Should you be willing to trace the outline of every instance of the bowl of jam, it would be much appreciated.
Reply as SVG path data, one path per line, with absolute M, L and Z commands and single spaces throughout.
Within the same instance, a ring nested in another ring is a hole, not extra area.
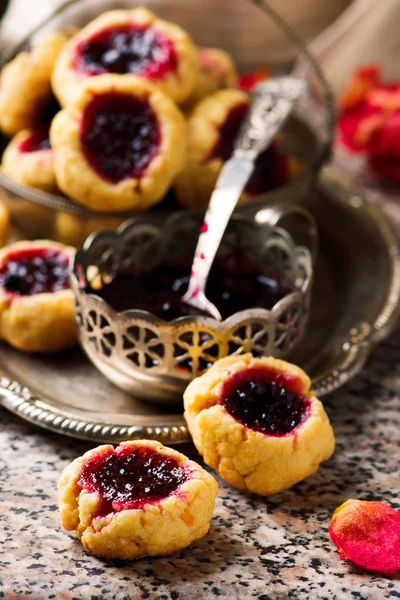
M 218 308 L 222 316 L 221 322 L 181 301 L 186 290 L 201 219 L 182 212 L 162 222 L 147 216 L 136 217 L 128 221 L 116 231 L 101 231 L 90 236 L 76 255 L 71 274 L 71 283 L 75 298 L 77 322 L 81 346 L 95 366 L 116 385 L 141 399 L 162 403 L 180 403 L 187 384 L 222 357 L 248 352 L 258 356 L 286 357 L 300 341 L 307 321 L 312 275 L 312 256 L 308 249 L 296 245 L 288 233 L 280 228 L 257 224 L 244 216 L 234 216 L 227 229 L 207 282 L 206 295 Z

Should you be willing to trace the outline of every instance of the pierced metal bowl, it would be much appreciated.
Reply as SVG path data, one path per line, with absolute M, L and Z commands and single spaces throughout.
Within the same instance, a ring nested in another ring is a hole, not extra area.
M 294 290 L 274 305 L 271 310 L 252 308 L 237 312 L 222 322 L 200 316 L 189 316 L 166 322 L 147 311 L 131 310 L 118 313 L 100 297 L 86 291 L 92 284 L 96 289 L 114 277 L 117 272 L 151 257 L 152 265 L 162 264 L 163 257 L 167 256 L 172 259 L 194 249 L 201 220 L 191 215 L 182 214 L 171 217 L 163 225 L 147 217 L 139 217 L 128 222 L 116 232 L 104 231 L 92 235 L 76 255 L 71 276 L 71 282 L 76 304 L 76 315 L 81 345 L 92 362 L 106 377 L 119 387 L 143 399 L 162 403 L 181 402 L 182 394 L 188 383 L 218 359 L 228 355 L 250 352 L 256 355 L 286 356 L 298 343 L 304 331 L 308 314 L 312 273 L 312 257 L 308 249 L 296 246 L 287 232 L 279 228 L 260 225 L 243 217 L 233 217 L 217 255 L 222 258 L 240 254 L 255 264 L 272 264 L 279 274 L 290 281 Z

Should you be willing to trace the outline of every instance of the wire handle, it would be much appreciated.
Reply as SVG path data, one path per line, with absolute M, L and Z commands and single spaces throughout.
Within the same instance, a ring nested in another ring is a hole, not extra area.
M 265 0 L 245 0 L 249 3 L 258 7 L 272 19 L 285 34 L 289 41 L 300 50 L 304 57 L 307 59 L 323 89 L 326 104 L 327 120 L 327 139 L 324 143 L 324 148 L 321 159 L 321 163 L 328 159 L 331 153 L 332 145 L 334 137 L 336 112 L 335 107 L 335 100 L 333 92 L 318 63 L 302 39 L 297 33 L 277 11 Z

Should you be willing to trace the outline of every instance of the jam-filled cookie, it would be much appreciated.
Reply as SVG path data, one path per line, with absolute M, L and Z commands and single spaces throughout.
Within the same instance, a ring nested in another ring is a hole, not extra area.
M 14 243 L 0 251 L 0 338 L 16 348 L 28 352 L 38 352 L 47 353 L 59 351 L 72 346 L 77 342 L 73 295 L 69 285 L 69 265 L 75 251 L 71 248 L 46 240 L 30 242 L 26 241 Z
M 20 53 L 2 69 L 0 80 L 0 128 L 6 135 L 11 137 L 23 129 L 34 127 L 39 123 L 52 99 L 51 82 L 51 77 L 57 57 L 68 40 L 68 32 L 57 32 L 35 43 L 30 51 Z
M 42 126 L 32 129 L 26 129 L 19 132 L 9 143 L 3 154 L 1 167 L 4 174 L 13 180 L 20 184 L 41 189 L 50 192 L 56 192 L 58 188 L 56 182 L 54 166 L 54 153 L 50 146 L 48 126 Z
M 133 210 L 141 211 L 159 202 L 184 164 L 186 147 L 186 123 L 182 114 L 171 99 L 159 89 L 143 78 L 135 76 L 129 78 L 119 75 L 101 75 L 86 80 L 74 102 L 59 113 L 53 120 L 50 132 L 51 144 L 55 152 L 55 166 L 57 183 L 62 191 L 79 203 L 99 212 Z
M 315 472 L 321 462 L 329 459 L 334 450 L 335 443 L 333 431 L 321 402 L 312 393 L 308 376 L 297 366 L 269 357 L 255 358 L 250 354 L 220 359 L 203 375 L 190 383 L 184 395 L 185 417 L 195 445 L 207 464 L 216 469 L 222 478 L 239 489 L 262 495 L 269 495 L 281 492 Z
M 7 196 L 0 194 L 0 248 L 4 246 L 7 241 L 9 233 L 10 225 L 10 212 L 8 206 L 7 200 Z
M 90 234 L 102 230 L 116 230 L 126 219 L 126 217 L 96 216 L 92 216 L 78 215 L 59 211 L 56 216 L 54 228 L 54 238 L 63 243 L 77 247 L 82 246 Z
M 109 445 L 100 446 L 79 457 L 64 469 L 59 482 L 59 504 L 62 526 L 68 530 L 75 530 L 86 550 L 101 557 L 121 559 L 134 559 L 146 556 L 165 555 L 182 549 L 202 537 L 208 532 L 218 489 L 215 479 L 196 463 L 188 459 L 184 455 L 157 442 L 142 440 L 121 443 L 116 449 Z
M 222 49 L 214 48 L 199 48 L 200 68 L 195 87 L 189 99 L 185 105 L 185 109 L 192 107 L 204 98 L 218 90 L 228 88 L 235 88 L 238 82 L 238 75 L 235 64 L 229 54 Z
M 229 159 L 232 153 L 235 139 L 250 106 L 250 97 L 245 91 L 228 89 L 218 91 L 200 101 L 193 110 L 188 121 L 188 148 L 185 168 L 175 181 L 174 190 L 177 199 L 182 206 L 190 208 L 205 208 L 208 204 L 212 192 L 224 162 Z M 255 169 L 240 200 L 245 200 L 250 196 L 261 194 L 279 186 L 287 180 L 287 159 L 278 152 L 276 144 L 273 143 L 269 148 L 258 157 Z
M 138 75 L 153 82 L 178 103 L 185 101 L 191 94 L 195 86 L 199 67 L 199 60 L 197 50 L 188 34 L 178 26 L 162 20 L 145 8 L 140 7 L 132 10 L 116 10 L 104 13 L 87 25 L 70 41 L 61 54 L 55 68 L 52 81 L 53 89 L 61 104 L 66 105 L 72 101 L 83 81 L 89 76 L 111 73 L 123 75 Z

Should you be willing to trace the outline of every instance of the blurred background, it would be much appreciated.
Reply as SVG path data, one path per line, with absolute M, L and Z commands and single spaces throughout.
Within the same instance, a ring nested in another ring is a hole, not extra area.
M 247 43 L 256 49 L 259 36 L 263 39 L 263 48 L 268 47 L 268 62 L 278 64 L 287 63 L 295 57 L 295 51 L 290 48 L 281 31 L 271 22 L 267 28 L 265 18 L 260 21 L 258 10 L 245 0 L 157 0 L 137 3 L 149 5 L 157 11 L 167 4 L 169 10 L 176 9 L 178 15 L 187 11 L 192 13 L 192 18 L 206 28 L 210 26 L 210 14 L 217 20 L 229 18 L 233 36 L 240 35 L 243 23 L 249 26 L 245 31 L 251 31 L 252 35 L 248 36 Z M 270 0 L 270 4 L 291 24 L 304 39 L 309 42 L 325 29 L 351 4 L 353 0 Z M 59 5 L 63 4 L 63 0 L 0 0 L 0 13 L 4 15 L 0 31 L 2 47 L 23 38 L 35 25 L 41 21 Z

